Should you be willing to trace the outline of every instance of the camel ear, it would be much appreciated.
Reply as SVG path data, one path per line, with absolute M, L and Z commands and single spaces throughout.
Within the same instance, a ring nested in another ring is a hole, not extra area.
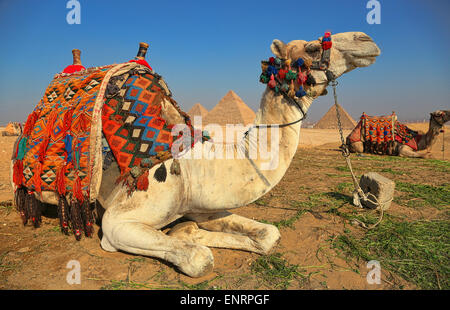
M 287 45 L 283 42 L 277 39 L 274 39 L 271 45 L 271 50 L 276 57 L 283 59 L 287 59 Z

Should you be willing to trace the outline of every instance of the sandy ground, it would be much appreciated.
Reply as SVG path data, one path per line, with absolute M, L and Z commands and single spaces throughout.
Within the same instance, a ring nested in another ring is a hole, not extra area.
M 78 242 L 71 236 L 64 236 L 59 232 L 58 219 L 53 216 L 43 217 L 42 226 L 37 229 L 22 225 L 20 218 L 13 207 L 1 207 L 0 212 L 0 289 L 106 289 L 110 288 L 129 289 L 144 288 L 189 289 L 203 283 L 209 284 L 204 288 L 235 289 L 255 289 L 264 288 L 279 289 L 273 284 L 265 284 L 251 269 L 251 264 L 261 256 L 253 253 L 222 249 L 212 249 L 215 259 L 214 273 L 199 279 L 192 279 L 182 274 L 172 265 L 160 260 L 124 253 L 107 253 L 99 247 L 101 228 L 97 226 L 94 238 L 84 238 Z M 293 281 L 289 283 L 288 289 L 380 289 L 417 288 L 391 272 L 382 273 L 382 284 L 376 286 L 368 284 L 366 280 L 367 268 L 363 262 L 349 262 L 336 254 L 329 246 L 328 240 L 348 228 L 342 219 L 322 210 L 303 214 L 294 224 L 292 228 L 281 228 L 282 239 L 274 252 L 281 253 L 289 263 L 305 267 L 309 279 L 303 282 Z M 254 203 L 235 210 L 235 213 L 259 220 L 276 221 L 291 217 L 293 213 L 290 203 L 314 193 L 332 191 L 339 182 L 349 182 L 348 176 L 340 176 L 338 167 L 346 165 L 337 149 L 340 140 L 337 130 L 306 129 L 302 129 L 299 149 L 286 175 L 276 187 L 262 198 L 264 203 Z M 10 160 L 15 137 L 0 137 L 0 202 L 12 200 L 13 196 L 9 182 Z M 433 184 L 448 182 L 448 174 L 420 169 L 417 173 L 399 176 L 405 180 Z M 66 282 L 67 264 L 72 259 L 78 260 L 82 267 L 82 285 L 70 285 Z M 393 204 L 390 212 L 414 218 L 424 217 L 423 212 Z M 442 136 L 431 150 L 434 158 L 441 159 Z M 377 168 L 356 160 L 355 168 L 358 172 Z M 450 161 L 450 132 L 445 138 L 445 158 Z M 427 128 L 427 124 L 416 124 L 410 127 L 417 129 Z M 429 216 L 435 214 L 431 210 Z

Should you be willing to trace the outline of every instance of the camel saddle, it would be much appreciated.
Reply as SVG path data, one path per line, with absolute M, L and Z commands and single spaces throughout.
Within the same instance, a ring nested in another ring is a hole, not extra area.
M 357 125 L 347 138 L 347 142 L 350 143 L 361 141 L 364 137 L 364 145 L 365 151 L 370 151 L 382 154 L 390 154 L 389 148 L 392 146 L 395 141 L 409 146 L 416 151 L 417 149 L 417 144 L 421 136 L 418 132 L 411 129 L 402 123 L 398 122 L 396 114 L 394 112 L 390 115 L 380 116 L 370 116 L 365 113 L 363 113 Z
M 167 98 L 184 118 L 186 124 L 191 130 L 191 146 L 199 140 L 204 141 L 209 138 L 201 132 L 195 134 L 188 115 L 182 111 L 171 97 L 170 91 L 162 78 L 148 67 L 136 62 L 121 63 L 122 64 L 91 68 L 77 72 L 57 74 L 47 88 L 44 95 L 28 118 L 22 135 L 16 144 L 13 154 L 13 179 L 16 189 L 16 204 L 25 224 L 30 218 L 37 227 L 40 220 L 40 211 L 34 210 L 35 198 L 45 192 L 52 192 L 59 196 L 60 204 L 85 205 L 95 201 L 98 195 L 102 177 L 104 153 L 102 140 L 106 140 L 111 152 L 121 171 L 119 180 L 128 186 L 130 195 L 134 190 L 146 190 L 148 186 L 148 172 L 154 166 L 172 157 L 171 148 L 174 141 L 183 135 L 172 136 L 172 129 L 175 124 L 169 124 L 161 115 L 161 101 Z M 67 211 L 80 213 L 71 215 L 72 225 L 81 231 L 86 223 L 90 223 L 83 214 L 89 207 L 71 207 Z M 78 226 L 75 222 L 76 217 L 83 218 Z M 60 217 L 64 223 L 64 213 Z

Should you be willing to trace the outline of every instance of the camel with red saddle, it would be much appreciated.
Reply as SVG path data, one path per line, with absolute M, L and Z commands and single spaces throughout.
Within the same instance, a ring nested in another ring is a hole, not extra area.
M 450 110 L 439 110 L 430 113 L 429 128 L 426 133 L 420 133 L 410 129 L 405 125 L 398 123 L 397 119 L 395 115 L 380 117 L 370 117 L 364 114 L 361 118 L 361 120 L 347 138 L 346 143 L 350 151 L 354 153 L 373 153 L 383 155 L 395 155 L 403 157 L 418 158 L 426 158 L 430 157 L 430 149 L 436 141 L 438 136 L 443 130 L 444 124 L 450 120 Z M 373 125 L 365 124 L 371 121 L 378 124 Z M 390 138 L 386 138 L 386 132 L 389 132 Z M 370 138 L 374 135 L 374 139 Z

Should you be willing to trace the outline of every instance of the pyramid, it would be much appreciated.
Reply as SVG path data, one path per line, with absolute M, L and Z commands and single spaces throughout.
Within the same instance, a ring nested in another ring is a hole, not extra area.
M 204 119 L 208 113 L 208 110 L 201 105 L 200 103 L 197 103 L 189 110 L 188 114 L 193 120 L 194 116 L 201 116 L 203 120 Z
M 320 129 L 338 129 L 338 125 L 335 106 L 333 105 L 325 114 L 314 126 L 313 128 Z M 354 129 L 357 124 L 353 118 L 338 104 L 339 113 L 341 119 L 342 129 Z
M 204 119 L 204 124 L 217 124 L 223 126 L 230 124 L 240 124 L 247 125 L 253 122 L 255 118 L 255 114 L 253 110 L 246 105 L 243 101 L 234 91 L 230 90 L 219 102 L 208 114 Z

